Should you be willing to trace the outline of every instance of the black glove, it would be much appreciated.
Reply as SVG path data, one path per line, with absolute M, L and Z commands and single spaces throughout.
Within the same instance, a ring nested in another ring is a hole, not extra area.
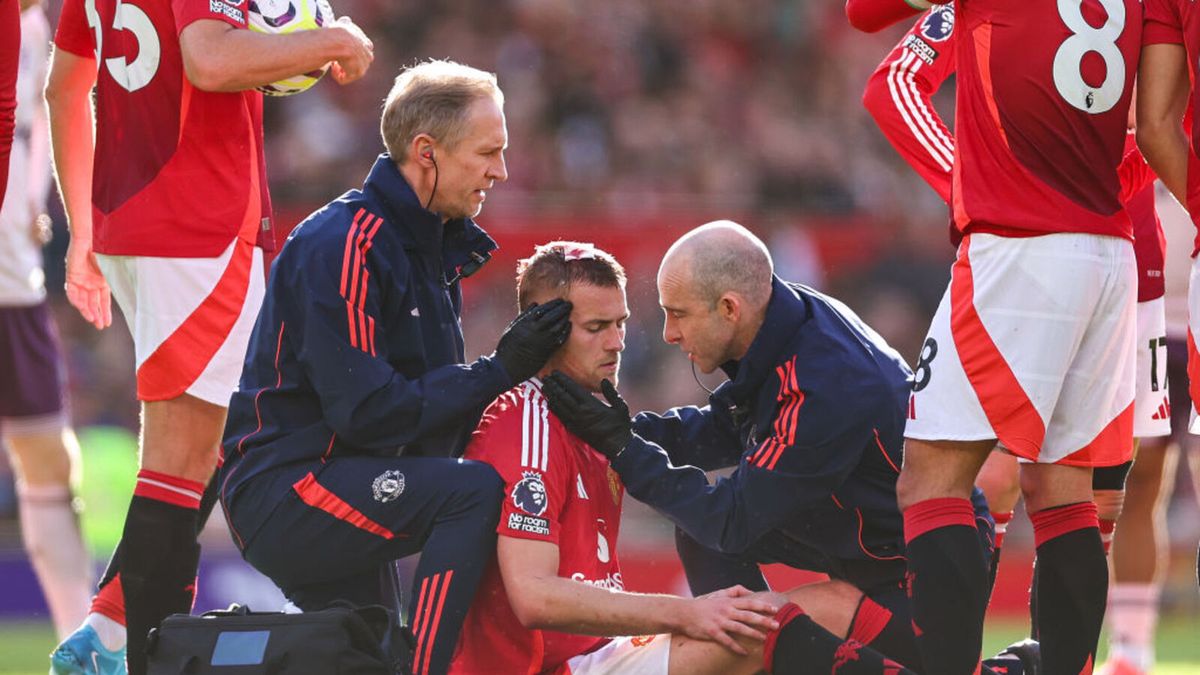
M 565 342 L 571 330 L 570 316 L 572 304 L 562 299 L 555 299 L 543 305 L 534 305 L 518 315 L 507 327 L 499 340 L 494 354 L 508 374 L 513 384 L 519 383 L 537 374 L 552 354 Z
M 604 404 L 584 388 L 560 372 L 556 371 L 544 379 L 543 390 L 551 410 L 570 431 L 611 460 L 621 453 L 632 439 L 632 423 L 627 405 L 609 380 L 601 380 L 601 390 L 609 405 Z

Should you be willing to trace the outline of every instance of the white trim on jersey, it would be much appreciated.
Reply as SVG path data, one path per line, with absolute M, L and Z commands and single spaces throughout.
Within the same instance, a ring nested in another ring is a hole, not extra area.
M 546 471 L 549 449 L 549 424 L 547 403 L 535 385 L 527 384 L 522 390 L 522 439 L 521 466 Z
M 202 499 L 202 494 L 196 491 L 174 486 L 170 484 L 147 477 L 138 477 L 137 482 L 143 483 L 169 491 L 187 497 L 197 500 Z
M 915 74 L 924 62 L 913 52 L 907 51 L 903 57 L 890 64 L 887 80 L 889 90 L 894 104 L 917 141 L 924 147 L 943 170 L 951 171 L 954 159 L 954 144 L 952 139 L 947 137 L 934 120 L 932 115 L 925 104 L 916 85 Z

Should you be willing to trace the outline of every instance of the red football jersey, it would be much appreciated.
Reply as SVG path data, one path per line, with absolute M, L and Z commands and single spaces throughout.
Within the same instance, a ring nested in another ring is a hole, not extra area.
M 606 458 L 565 429 L 549 411 L 537 380 L 529 380 L 499 397 L 488 407 L 466 450 L 465 458 L 491 463 L 506 483 L 505 498 L 497 530 L 500 536 L 544 541 L 556 544 L 559 550 L 558 576 L 613 590 L 625 590 L 616 553 L 624 488 Z M 605 638 L 523 628 L 513 613 L 495 560 L 489 565 L 463 627 L 450 673 L 539 673 L 560 671 L 569 658 L 595 650 L 609 641 Z
M 56 46 L 75 55 L 97 58 L 96 113 L 96 141 L 93 172 L 93 247 L 99 254 L 177 257 L 215 257 L 224 251 L 237 235 L 255 243 L 269 228 L 270 204 L 267 189 L 262 133 L 262 95 L 257 92 L 215 93 L 194 88 L 184 73 L 178 34 L 195 20 L 214 19 L 245 29 L 248 0 L 66 0 L 55 39 Z
M 956 33 L 953 4 L 935 7 L 918 18 L 914 25 L 876 69 L 866 85 L 864 103 L 889 141 L 906 162 L 947 201 L 951 201 L 951 181 L 954 158 L 954 142 L 930 98 L 955 71 Z M 1120 189 L 1118 200 L 1126 209 L 1132 222 L 1139 276 L 1138 301 L 1143 302 L 1164 296 L 1163 271 L 1165 240 L 1155 207 L 1153 183 L 1156 177 L 1138 150 L 1132 133 L 1126 133 L 1123 159 L 1118 170 Z
M 1189 79 L 1193 84 L 1188 108 L 1194 109 L 1200 96 L 1200 89 L 1195 84 L 1200 74 L 1200 16 L 1194 2 L 1188 0 L 1146 0 L 1144 38 L 1145 44 L 1179 44 L 1185 47 L 1189 68 Z M 1200 249 L 1200 116 L 1190 115 L 1191 119 L 1187 129 L 1191 142 L 1187 171 L 1187 208 L 1198 229 L 1193 250 L 1193 257 Z
M 1081 2 L 1020 2 L 1016 0 L 959 0 L 956 4 L 957 32 L 965 42 L 957 54 L 956 160 L 953 176 L 953 219 L 962 232 L 988 232 L 1012 237 L 1074 231 L 1132 238 L 1130 219 L 1120 204 L 1117 168 L 1123 156 L 1126 124 L 1141 43 L 1143 8 L 1140 0 L 1085 0 Z
M 1156 176 L 1137 147 L 1134 133 L 1130 132 L 1126 136 L 1125 156 L 1119 168 L 1121 187 L 1121 200 L 1133 223 L 1135 253 L 1138 270 L 1138 302 L 1146 302 L 1165 296 L 1165 288 L 1163 275 L 1165 252 L 1165 236 L 1156 209 L 1154 184 Z

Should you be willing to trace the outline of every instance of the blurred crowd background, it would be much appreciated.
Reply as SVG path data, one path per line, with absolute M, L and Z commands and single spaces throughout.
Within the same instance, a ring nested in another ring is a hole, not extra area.
M 854 32 L 845 21 L 841 1 L 798 0 L 332 0 L 336 14 L 351 16 L 374 41 L 376 59 L 366 78 L 345 88 L 326 81 L 300 96 L 266 101 L 268 167 L 278 229 L 285 232 L 314 208 L 361 182 L 381 146 L 378 131 L 380 104 L 400 67 L 428 57 L 449 58 L 497 73 L 507 101 L 509 181 L 492 191 L 479 221 L 501 243 L 501 254 L 466 284 L 468 358 L 490 351 L 515 309 L 514 264 L 537 244 L 555 238 L 589 240 L 615 253 L 630 271 L 631 319 L 620 387 L 635 410 L 699 402 L 720 379 L 694 378 L 684 355 L 661 341 L 662 320 L 653 279 L 661 255 L 679 233 L 709 220 L 732 217 L 755 231 L 771 246 L 780 275 L 827 291 L 845 300 L 913 363 L 946 281 L 953 250 L 947 240 L 947 207 L 893 152 L 859 103 L 868 75 L 904 32 L 902 27 L 872 37 Z M 100 333 L 83 323 L 62 297 L 62 263 L 67 237 L 60 206 L 52 205 L 56 237 L 47 249 L 47 279 L 69 363 L 73 418 L 77 429 L 100 426 L 137 430 L 131 342 L 121 323 Z M 1191 485 L 1183 471 L 1171 513 L 1171 529 L 1181 552 L 1194 551 L 1200 528 Z M 672 547 L 669 530 L 657 517 L 631 505 L 622 547 Z M 20 551 L 11 486 L 0 476 L 0 549 Z M 211 546 L 229 546 L 221 519 L 214 517 L 206 541 Z M 952 81 L 934 102 L 944 113 L 952 109 Z M 1009 541 L 1029 546 L 1019 526 Z M 103 498 L 103 490 L 84 493 L 88 502 Z M 61 3 L 48 5 L 53 25 Z M 1190 573 L 1180 561 L 1180 579 Z

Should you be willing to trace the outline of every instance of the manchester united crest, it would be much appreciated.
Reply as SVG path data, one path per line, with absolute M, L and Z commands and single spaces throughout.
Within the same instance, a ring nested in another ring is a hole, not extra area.
M 374 479 L 372 486 L 373 495 L 376 501 L 386 503 L 394 500 L 400 496 L 405 488 L 405 478 L 404 474 L 396 470 L 388 470 Z
M 617 473 L 609 466 L 607 469 L 607 481 L 610 489 L 611 495 L 615 505 L 619 506 L 621 503 L 621 499 L 623 492 L 623 485 Z

